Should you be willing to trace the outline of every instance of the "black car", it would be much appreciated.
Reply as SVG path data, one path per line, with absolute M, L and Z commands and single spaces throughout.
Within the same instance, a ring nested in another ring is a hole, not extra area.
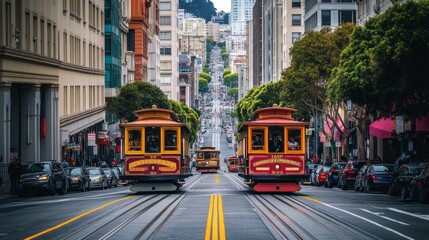
M 64 170 L 58 162 L 54 161 L 47 161 L 43 162 L 39 162 L 29 163 L 22 165 L 21 170 L 21 176 L 20 180 L 21 188 L 20 194 L 24 194 L 28 192 L 33 192 L 37 193 L 42 191 L 54 195 L 58 192 L 61 196 L 67 193 L 67 180 L 66 175 Z
M 330 188 L 331 188 L 338 185 L 339 175 L 339 173 L 343 170 L 346 165 L 346 163 L 344 162 L 334 162 L 331 166 L 328 172 L 328 176 L 324 185 Z
M 91 189 L 90 180 L 89 174 L 86 168 L 82 167 L 70 167 L 65 169 L 66 174 L 68 183 L 68 186 L 70 190 L 78 190 L 83 191 L 87 190 L 89 191 Z
M 362 192 L 364 191 L 363 187 L 362 182 L 367 170 L 369 165 L 363 165 L 359 170 L 359 171 L 355 178 L 355 182 L 354 187 L 355 191 L 359 191 Z
M 368 166 L 368 168 L 362 178 L 362 189 L 367 192 L 375 190 L 381 190 L 386 191 L 390 188 L 390 183 L 395 176 L 397 175 L 398 167 L 396 164 L 373 164 Z
M 102 168 L 102 169 L 106 175 L 107 176 L 107 180 L 108 186 L 109 188 L 113 186 L 117 187 L 118 185 L 119 180 L 118 178 L 113 171 L 109 168 Z
M 398 176 L 391 181 L 389 189 L 389 194 L 392 195 L 396 195 L 400 194 L 401 200 L 404 201 L 409 197 L 410 188 L 410 184 L 414 177 L 420 174 L 420 173 L 426 166 L 427 165 L 417 164 L 405 164 L 400 166 L 398 172 Z
M 411 183 L 411 188 L 410 197 L 414 199 L 418 199 L 421 203 L 429 203 L 429 165 L 425 165 L 427 166 L 421 171 L 420 175 L 416 176 Z

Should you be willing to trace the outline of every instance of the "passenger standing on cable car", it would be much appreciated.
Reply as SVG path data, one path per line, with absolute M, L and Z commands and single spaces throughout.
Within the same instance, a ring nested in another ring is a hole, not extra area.
M 273 134 L 273 136 L 271 142 L 270 140 L 269 148 L 269 152 L 283 152 L 283 143 L 279 138 L 277 133 Z

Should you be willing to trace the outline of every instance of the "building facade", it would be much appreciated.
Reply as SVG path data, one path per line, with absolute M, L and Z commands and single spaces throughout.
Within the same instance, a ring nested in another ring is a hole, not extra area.
M 179 89 L 178 85 L 179 81 L 179 50 L 178 27 L 178 0 L 172 0 L 168 1 L 164 1 L 160 2 L 160 40 L 160 79 L 159 86 L 166 95 L 169 100 L 179 101 Z
M 219 42 L 219 37 L 220 25 L 219 23 L 215 23 L 210 21 L 211 22 L 208 22 L 206 26 L 207 26 L 207 34 L 206 34 L 208 38 L 212 38 L 214 41 Z
M 319 31 L 324 27 L 329 27 L 334 28 L 338 27 L 341 23 L 346 22 L 351 22 L 356 23 L 356 15 L 357 5 L 354 0 L 305 0 L 304 26 L 306 31 L 312 30 Z
M 148 29 L 149 33 L 148 62 L 148 78 L 150 83 L 154 85 L 159 86 L 160 82 L 160 64 L 161 44 L 159 36 L 160 34 L 160 30 L 159 23 L 160 25 L 159 8 L 159 0 L 154 0 L 149 10 L 149 27 Z
M 285 1 L 282 12 L 283 12 L 282 42 L 283 49 L 282 50 L 282 70 L 290 66 L 291 59 L 290 52 L 290 48 L 292 47 L 293 43 L 300 39 L 304 31 L 303 14 L 304 13 L 303 6 L 301 0 L 294 0 L 290 1 Z
M 262 0 L 255 0 L 253 8 L 253 20 L 252 18 L 253 24 L 253 41 L 252 43 L 253 59 L 251 64 L 253 65 L 253 72 L 251 73 L 253 76 L 253 86 L 258 86 L 262 85 Z
M 0 117 L 2 124 L 0 128 L 0 154 L 7 164 L 12 158 L 19 157 L 22 163 L 30 161 L 62 160 L 87 161 L 100 151 L 94 152 L 93 147 L 88 145 L 88 133 L 97 133 L 103 130 L 105 116 L 104 107 L 104 0 L 90 1 L 44 1 L 0 0 L 0 32 L 0 94 Z
M 231 26 L 231 31 L 232 35 L 245 35 L 246 23 L 248 21 L 252 19 L 253 7 L 255 0 L 231 0 L 231 12 L 229 18 L 229 23 Z

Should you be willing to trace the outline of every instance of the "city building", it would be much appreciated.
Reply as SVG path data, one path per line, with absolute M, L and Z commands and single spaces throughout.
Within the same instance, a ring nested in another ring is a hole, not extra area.
M 215 23 L 210 21 L 211 22 L 208 22 L 206 26 L 207 26 L 207 36 L 208 38 L 212 38 L 214 41 L 219 42 L 219 37 L 220 25 L 219 23 Z
M 306 31 L 312 30 L 319 31 L 324 27 L 329 27 L 334 28 L 338 27 L 341 23 L 345 22 L 349 22 L 356 23 L 356 15 L 357 5 L 354 0 L 305 0 L 304 27 Z
M 102 154 L 102 150 L 98 151 L 93 141 L 89 144 L 88 137 L 98 135 L 99 144 L 103 144 L 103 130 L 105 130 L 104 49 L 104 0 L 84 1 L 20 1 L 0 0 L 0 105 L 1 109 L 0 114 L 0 156 L 8 162 L 15 157 L 20 157 L 22 163 L 31 161 L 62 160 L 87 162 L 97 155 Z
M 253 69 L 254 65 L 253 64 L 254 59 L 253 42 L 254 41 L 253 36 L 253 21 L 249 21 L 247 22 L 246 33 L 246 51 L 247 55 L 246 64 L 246 69 L 247 83 L 243 93 L 244 95 L 245 96 L 249 90 L 253 88 L 254 84 L 253 75 L 254 70 Z
M 160 44 L 160 79 L 159 86 L 166 95 L 169 100 L 179 101 L 179 89 L 178 85 L 179 79 L 179 50 L 178 27 L 178 0 L 172 0 L 170 1 L 163 1 L 159 3 L 160 28 L 159 32 Z
M 282 50 L 282 69 L 285 69 L 290 66 L 291 58 L 290 53 L 290 49 L 293 45 L 293 43 L 300 39 L 304 32 L 303 13 L 304 15 L 303 5 L 301 0 L 294 0 L 290 1 L 285 1 L 283 5 L 282 14 L 283 12 L 282 42 L 283 49 Z
M 234 35 L 245 35 L 246 27 L 246 22 L 252 19 L 253 7 L 255 0 L 231 0 L 231 12 L 229 18 L 229 23 L 231 26 L 231 34 Z
M 160 32 L 160 22 L 159 11 L 160 13 L 159 4 L 159 0 L 154 0 L 151 5 L 149 9 L 149 25 L 148 30 L 149 34 L 148 53 L 148 78 L 150 83 L 156 86 L 160 86 L 160 76 L 161 78 L 160 69 L 160 63 L 161 45 L 160 36 L 159 38 Z M 162 19 L 165 20 L 165 18 Z
M 253 37 L 252 46 L 253 58 L 251 63 L 253 66 L 252 78 L 253 80 L 253 86 L 258 86 L 262 85 L 262 0 L 255 0 L 253 8 L 253 17 L 252 22 L 253 28 L 252 33 Z
M 264 46 L 262 49 L 262 80 L 264 84 L 270 82 L 276 81 L 281 78 L 282 66 L 283 66 L 282 61 L 283 46 L 282 37 L 283 32 L 282 19 L 283 16 L 282 11 L 283 5 L 283 1 L 279 0 L 265 0 L 262 6 L 262 46 Z
M 149 9 L 151 5 L 152 1 L 132 0 L 131 5 L 131 17 L 130 21 L 129 26 L 127 49 L 134 52 L 134 81 L 139 81 L 148 82 L 148 48 L 149 34 L 148 30 L 149 24 Z

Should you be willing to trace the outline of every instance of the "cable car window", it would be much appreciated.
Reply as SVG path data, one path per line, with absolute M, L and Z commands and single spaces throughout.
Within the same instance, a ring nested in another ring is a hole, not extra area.
M 300 150 L 302 145 L 301 138 L 301 130 L 297 129 L 288 129 L 288 149 L 291 150 Z
M 213 153 L 212 154 L 212 158 L 217 158 L 217 153 L 215 152 Z
M 131 151 L 141 151 L 141 130 L 129 130 L 128 135 L 128 142 L 129 140 L 128 149 Z
M 160 127 L 147 127 L 145 128 L 146 138 L 146 152 L 151 153 L 159 153 L 160 151 Z
M 211 157 L 211 153 L 209 152 L 205 152 L 204 155 L 204 159 L 210 159 Z
M 197 158 L 201 159 L 202 157 L 203 159 L 203 153 L 202 152 L 198 152 Z
M 164 134 L 165 142 L 165 150 L 170 151 L 177 151 L 177 130 L 165 130 Z
M 264 134 L 264 130 L 262 129 L 255 129 L 253 130 L 252 131 L 252 150 L 264 150 L 264 139 L 263 141 Z
M 284 129 L 283 127 L 279 127 L 275 126 L 273 127 L 269 127 L 268 132 L 270 137 L 269 146 L 269 152 L 283 153 L 284 151 L 284 140 L 283 142 L 284 134 Z

